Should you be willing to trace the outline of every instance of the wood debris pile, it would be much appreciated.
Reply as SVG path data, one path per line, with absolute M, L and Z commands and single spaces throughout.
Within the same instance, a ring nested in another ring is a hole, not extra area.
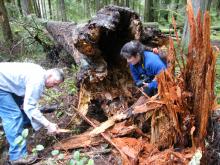
M 137 14 L 133 11 L 127 8 L 112 6 L 106 7 L 98 12 L 96 17 L 94 18 L 85 25 L 75 25 L 68 23 L 59 23 L 49 22 L 47 27 L 49 31 L 53 36 L 74 58 L 77 64 L 81 65 L 80 80 L 81 84 L 79 95 L 79 103 L 75 110 L 79 115 L 91 125 L 94 129 L 89 129 L 86 133 L 65 139 L 59 144 L 55 145 L 55 149 L 61 149 L 68 150 L 76 148 L 98 145 L 104 140 L 111 144 L 120 154 L 122 163 L 127 165 L 132 164 L 154 164 L 158 165 L 163 164 L 188 164 L 197 149 L 204 150 L 208 121 L 211 111 L 215 109 L 215 98 L 214 91 L 215 69 L 216 59 L 217 53 L 213 51 L 210 42 L 210 17 L 207 11 L 202 18 L 200 11 L 195 19 L 194 16 L 192 5 L 188 4 L 187 9 L 190 31 L 190 41 L 188 49 L 188 53 L 184 55 L 182 50 L 175 50 L 173 39 L 169 38 L 169 49 L 167 59 L 168 65 L 168 69 L 157 76 L 158 85 L 158 94 L 150 98 L 143 96 L 140 97 L 140 92 L 134 87 L 125 62 L 121 60 L 119 55 L 120 49 L 124 43 L 133 39 L 143 41 L 146 34 L 142 29 L 142 24 Z M 93 103 L 99 104 L 99 109 L 102 110 L 109 119 L 101 123 L 87 114 Z M 180 42 L 176 30 L 175 20 L 173 20 L 174 29 L 176 36 L 178 47 L 180 48 Z M 165 44 L 161 40 L 158 45 Z M 177 52 L 180 54 L 177 58 Z M 178 73 L 175 68 L 179 69 Z

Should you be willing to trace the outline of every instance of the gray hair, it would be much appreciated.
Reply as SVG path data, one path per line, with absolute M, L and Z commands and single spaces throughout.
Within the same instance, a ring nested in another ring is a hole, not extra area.
M 52 69 L 50 69 L 46 71 L 46 75 L 48 78 L 49 75 L 53 75 L 54 78 L 58 81 L 62 81 L 63 82 L 65 78 L 64 77 L 64 73 L 62 69 L 54 68 Z

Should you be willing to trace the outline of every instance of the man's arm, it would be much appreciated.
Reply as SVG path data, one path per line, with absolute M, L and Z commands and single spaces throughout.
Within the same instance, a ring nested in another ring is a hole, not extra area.
M 24 111 L 27 115 L 30 120 L 32 125 L 35 130 L 39 130 L 42 126 L 47 127 L 50 123 L 43 115 L 37 107 L 38 100 L 39 100 L 42 94 L 44 88 L 44 84 L 40 81 L 32 81 L 34 80 L 27 82 L 25 95 L 24 100 L 24 106 L 23 104 Z

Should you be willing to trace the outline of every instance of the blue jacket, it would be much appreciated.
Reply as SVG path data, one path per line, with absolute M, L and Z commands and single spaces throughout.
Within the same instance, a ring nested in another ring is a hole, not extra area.
M 146 51 L 144 51 L 144 54 L 142 58 L 141 62 L 135 65 L 130 64 L 130 70 L 133 78 L 135 82 L 135 85 L 140 79 L 141 75 L 145 75 L 149 77 L 152 77 L 152 79 L 163 70 L 166 69 L 166 62 L 161 59 L 160 56 L 152 52 Z M 157 90 L 157 87 L 158 85 L 156 80 L 152 80 L 148 85 L 148 87 L 146 93 L 150 95 L 152 95 L 149 93 L 151 93 L 155 90 Z

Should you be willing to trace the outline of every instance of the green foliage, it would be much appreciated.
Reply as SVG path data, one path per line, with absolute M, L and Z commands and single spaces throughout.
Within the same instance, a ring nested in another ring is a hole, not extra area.
M 62 116 L 64 112 L 62 111 L 56 111 L 55 114 L 58 119 Z
M 75 151 L 73 155 L 73 158 L 78 161 L 80 160 L 80 152 L 79 151 Z
M 32 153 L 33 155 L 37 155 L 38 152 L 44 150 L 44 146 L 40 144 L 38 145 L 34 148 L 32 149 Z
M 53 88 L 49 88 L 51 89 L 46 89 L 45 92 L 46 93 L 44 98 L 47 103 L 50 104 L 57 103 L 57 102 L 62 95 L 63 94 L 59 91 Z
M 37 151 L 41 151 L 44 150 L 44 146 L 42 145 L 37 145 L 36 148 Z
M 28 129 L 24 129 L 22 132 L 22 134 L 15 139 L 15 144 L 18 144 L 20 147 L 23 146 L 26 141 L 27 138 L 29 134 L 29 130 Z M 39 144 L 34 148 L 32 149 L 32 153 L 33 155 L 37 155 L 38 152 L 44 150 L 44 146 L 40 144 Z
M 58 150 L 54 150 L 51 152 L 52 156 L 56 156 L 61 152 Z
M 21 144 L 24 140 L 25 139 L 21 136 L 18 136 L 15 140 L 15 144 L 17 144 L 21 145 Z
M 17 145 L 21 146 L 26 142 L 26 138 L 27 138 L 29 132 L 28 129 L 24 129 L 22 132 L 22 134 L 18 136 L 15 140 L 15 144 L 19 144 Z
M 76 73 L 77 73 L 77 72 L 79 68 L 77 66 L 73 65 L 72 65 L 69 71 L 70 76 L 64 80 L 65 81 L 61 84 L 61 88 L 64 89 L 65 89 L 66 92 L 70 95 L 72 95 L 76 93 L 77 91 L 75 79 L 73 75 Z
M 22 137 L 24 138 L 28 138 L 27 137 L 29 133 L 29 130 L 28 129 L 24 129 L 22 133 Z
M 89 165 L 94 165 L 94 160 L 93 159 L 89 159 L 88 163 L 86 164 Z
M 94 161 L 95 160 L 91 159 L 88 160 L 88 158 L 84 156 L 81 156 L 80 152 L 79 151 L 75 151 L 73 154 L 73 159 L 70 160 L 68 164 L 69 165 L 94 165 Z
M 53 157 L 47 160 L 50 162 L 47 164 L 57 164 L 57 161 L 65 159 L 64 158 L 64 154 L 62 153 L 58 150 L 54 150 L 50 152 L 52 153 L 51 154 Z

